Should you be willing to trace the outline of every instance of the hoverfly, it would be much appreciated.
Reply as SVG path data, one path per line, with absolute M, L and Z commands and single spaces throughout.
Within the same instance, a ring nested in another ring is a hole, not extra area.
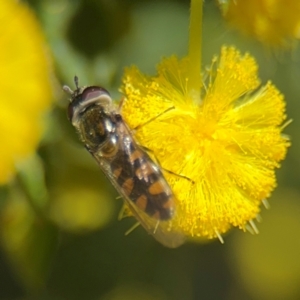
M 162 172 L 160 167 L 152 160 L 148 154 L 135 140 L 130 130 L 120 114 L 120 108 L 115 107 L 108 91 L 103 88 L 98 86 L 78 87 L 78 79 L 75 75 L 74 81 L 77 89 L 73 92 L 67 85 L 62 88 L 72 96 L 68 108 L 68 117 L 72 124 L 76 129 L 85 147 L 95 159 L 102 170 L 123 198 L 129 209 L 139 222 L 154 238 L 167 247 L 177 247 L 184 242 L 184 235 L 173 231 L 168 226 L 168 221 L 173 217 L 175 212 L 174 195 Z

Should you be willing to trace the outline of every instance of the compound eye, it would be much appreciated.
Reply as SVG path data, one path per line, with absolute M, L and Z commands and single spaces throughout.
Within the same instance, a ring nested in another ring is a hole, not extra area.
M 108 91 L 101 87 L 95 86 L 92 86 L 85 88 L 82 92 L 77 94 L 76 91 L 75 91 L 71 101 L 68 108 L 68 112 L 67 112 L 69 120 L 72 121 L 74 117 L 76 120 L 81 113 L 82 113 L 91 105 L 97 104 L 103 107 L 110 106 L 112 101 L 112 100 Z
M 92 86 L 84 89 L 81 95 L 82 103 L 93 102 L 102 101 L 102 98 L 105 98 L 104 99 L 108 97 L 110 100 L 110 95 L 108 91 L 101 87 L 93 86 Z

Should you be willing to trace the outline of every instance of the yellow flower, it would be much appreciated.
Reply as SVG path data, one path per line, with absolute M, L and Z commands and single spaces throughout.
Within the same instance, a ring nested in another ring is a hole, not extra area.
M 0 42 L 0 86 L 1 90 L 0 99 L 0 139 L 1 143 L 0 158 L 0 184 L 5 184 L 11 179 L 15 171 L 15 164 L 33 152 L 36 148 L 42 133 L 42 117 L 45 110 L 49 107 L 51 96 L 51 90 L 48 71 L 48 60 L 46 56 L 43 36 L 41 30 L 37 21 L 33 14 L 26 5 L 10 0 L 0 1 L 0 29 L 1 33 Z
M 151 149 L 164 169 L 189 178 L 190 180 L 165 172 L 165 175 L 177 198 L 176 214 L 171 224 L 173 230 L 181 232 L 190 237 L 221 238 L 220 234 L 224 233 L 232 226 L 245 230 L 249 222 L 256 217 L 260 210 L 260 205 L 270 194 L 276 185 L 276 180 L 274 170 L 285 156 L 289 143 L 288 138 L 282 135 L 282 123 L 285 118 L 285 103 L 282 95 L 270 82 L 256 90 L 260 83 L 256 73 L 258 68 L 254 59 L 248 54 L 242 55 L 234 48 L 223 47 L 219 58 L 214 58 L 208 77 L 208 83 L 199 83 L 202 87 L 201 96 L 189 88 L 189 82 L 194 75 L 189 67 L 189 56 L 180 60 L 174 56 L 163 60 L 157 67 L 157 76 L 151 77 L 144 75 L 135 67 L 128 68 L 125 72 L 122 89 L 125 98 L 121 112 L 131 129 L 162 113 L 158 118 L 138 128 L 135 134 L 141 145 Z M 169 108 L 173 108 L 164 113 Z
M 225 17 L 233 26 L 247 34 L 253 36 L 261 42 L 274 46 L 290 46 L 293 39 L 300 39 L 300 1 L 296 0 L 253 0 L 249 1 L 241 0 L 230 0 L 224 4 L 225 8 L 223 11 Z

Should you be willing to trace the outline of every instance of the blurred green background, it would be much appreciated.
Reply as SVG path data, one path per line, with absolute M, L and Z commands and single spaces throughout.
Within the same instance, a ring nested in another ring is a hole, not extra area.
M 300 144 L 299 139 L 300 117 L 300 47 L 289 51 L 270 49 L 230 29 L 222 18 L 220 12 L 213 1 L 205 1 L 203 33 L 203 66 L 208 66 L 213 56 L 219 53 L 221 45 L 234 45 L 243 52 L 250 52 L 257 60 L 260 67 L 259 72 L 263 84 L 270 79 L 286 97 L 288 117 L 294 120 L 284 132 L 293 138 L 287 157 L 278 171 L 278 187 L 269 200 L 271 206 L 269 210 L 262 208 L 262 221 L 258 226 L 260 233 L 257 237 L 235 229 L 226 234 L 224 246 L 218 240 L 199 244 L 189 242 L 177 249 L 167 249 L 160 245 L 140 227 L 128 236 L 123 235 L 134 223 L 134 219 L 116 220 L 123 203 L 117 194 L 78 139 L 66 116 L 67 97 L 60 88 L 65 83 L 74 89 L 73 78 L 75 74 L 79 76 L 80 85 L 101 85 L 110 91 L 114 99 L 119 100 L 121 96 L 118 91 L 124 67 L 136 64 L 143 72 L 154 74 L 156 65 L 163 56 L 187 54 L 189 15 L 189 0 L 91 0 L 87 1 L 55 0 L 30 0 L 29 4 L 36 14 L 44 31 L 53 60 L 56 79 L 56 88 L 53 109 L 48 116 L 49 125 L 36 157 L 27 162 L 32 173 L 25 171 L 20 173 L 18 182 L 1 190 L 0 197 L 12 203 L 6 217 L 12 213 L 18 215 L 17 221 L 8 226 L 4 216 L 1 222 L 2 240 L 11 235 L 17 248 L 8 248 L 4 241 L 0 253 L 0 299 L 134 300 L 253 299 L 300 299 Z M 46 208 L 51 218 L 43 218 Z

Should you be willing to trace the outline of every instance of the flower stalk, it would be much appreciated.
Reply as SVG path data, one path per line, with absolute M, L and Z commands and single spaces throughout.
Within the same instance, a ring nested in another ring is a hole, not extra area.
M 202 87 L 201 72 L 201 59 L 202 59 L 201 55 L 202 35 L 202 12 L 203 0 L 191 0 L 190 17 L 189 40 L 189 44 L 188 55 L 189 59 L 188 68 L 188 74 L 190 75 L 188 79 L 188 91 L 193 94 L 195 93 L 200 95 L 201 85 Z

